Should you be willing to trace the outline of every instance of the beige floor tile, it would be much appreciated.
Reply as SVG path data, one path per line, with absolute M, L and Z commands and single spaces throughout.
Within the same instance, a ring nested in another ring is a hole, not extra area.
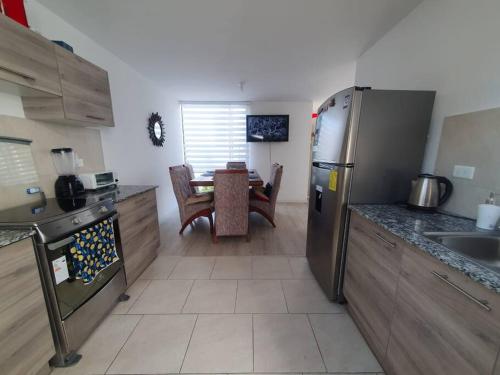
M 173 256 L 159 255 L 141 275 L 139 279 L 168 279 L 171 273 L 177 264 L 183 257 L 177 256 Z
M 341 313 L 346 311 L 341 305 L 332 302 L 328 299 L 315 280 L 283 280 L 282 283 L 289 313 Z
M 280 314 L 260 315 L 258 314 L 253 316 L 254 335 L 254 372 L 324 372 L 325 368 L 312 330 L 306 315 L 298 314 Z
M 382 370 L 380 366 L 353 322 L 347 314 L 319 315 L 312 314 L 309 317 L 317 339 L 325 363 L 329 372 L 381 372 Z
M 128 312 L 130 314 L 158 314 L 179 313 L 181 312 L 193 283 L 193 280 L 151 280 L 149 284 Z
M 243 256 L 222 256 L 216 258 L 215 266 L 210 279 L 251 279 L 251 271 L 252 263 L 251 257 Z
M 289 262 L 287 257 L 260 256 L 252 257 L 252 279 L 288 279 L 292 278 L 292 273 Z
M 292 272 L 292 275 L 294 279 L 314 279 L 314 276 L 311 271 L 306 257 L 290 257 L 289 260 Z
M 279 280 L 239 280 L 238 284 L 236 304 L 236 313 L 286 313 L 287 311 L 286 305 L 281 284 Z
M 196 280 L 188 297 L 183 310 L 184 313 L 233 313 L 235 306 L 237 284 L 237 280 Z
M 183 257 L 175 267 L 169 277 L 171 279 L 209 279 L 213 269 L 215 261 L 215 257 Z
M 182 369 L 182 373 L 225 373 L 252 372 L 252 360 L 253 356 L 252 341 L 252 315 L 238 314 L 236 315 L 199 315 L 187 352 Z
M 126 294 L 130 296 L 128 301 L 119 302 L 115 307 L 112 312 L 112 314 L 126 314 L 130 309 L 139 297 L 143 292 L 145 288 L 149 285 L 150 281 L 148 280 L 142 280 L 138 279 L 127 289 Z
M 180 371 L 182 363 L 196 319 L 196 315 L 152 315 L 150 316 L 144 316 L 116 358 L 108 371 L 111 374 L 145 374 L 176 373 Z
M 58 368 L 53 370 L 52 374 L 57 375 L 61 375 L 65 374 L 70 375 L 99 374 L 104 374 L 117 354 L 120 350 L 139 321 L 141 316 L 111 315 L 104 320 L 102 324 L 98 327 L 81 348 L 78 353 L 82 354 L 82 358 L 75 366 L 66 368 Z

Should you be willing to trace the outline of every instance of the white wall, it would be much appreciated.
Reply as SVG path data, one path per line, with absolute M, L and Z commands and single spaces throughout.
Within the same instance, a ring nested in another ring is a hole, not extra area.
M 429 140 L 423 167 L 426 172 L 433 172 L 435 164 L 443 119 L 447 116 L 491 108 L 500 106 L 500 21 L 500 0 L 426 0 L 359 58 L 357 66 L 356 77 L 357 85 L 388 89 L 429 89 L 437 92 Z
M 265 182 L 269 181 L 270 167 L 273 162 L 283 163 L 284 168 L 280 191 L 278 197 L 278 201 L 285 202 L 306 202 L 307 198 L 310 154 L 310 136 L 312 128 L 312 121 L 311 116 L 313 109 L 313 103 L 307 102 L 251 102 L 250 109 L 251 114 L 289 114 L 290 118 L 289 127 L 289 141 L 272 143 L 250 143 L 250 168 L 256 168 Z
M 74 47 L 76 53 L 107 70 L 109 75 L 113 104 L 115 127 L 102 129 L 101 134 L 106 168 L 117 172 L 121 184 L 144 184 L 159 185 L 157 196 L 160 221 L 164 221 L 168 212 L 176 206 L 172 191 L 168 170 L 169 165 L 182 163 L 182 138 L 180 120 L 180 108 L 177 101 L 118 58 L 34 0 L 28 0 L 27 7 L 29 22 L 33 29 L 50 39 L 63 40 Z M 146 127 L 149 114 L 154 111 L 163 116 L 167 134 L 167 141 L 163 148 L 154 147 L 149 139 Z M 0 94 L 0 113 L 24 118 L 20 98 L 4 94 Z

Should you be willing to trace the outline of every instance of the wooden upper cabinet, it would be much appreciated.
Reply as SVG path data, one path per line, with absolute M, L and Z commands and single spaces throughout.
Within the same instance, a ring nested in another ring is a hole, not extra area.
M 50 41 L 13 21 L 0 13 L 0 87 L 2 91 L 21 96 L 62 96 L 57 63 L 55 55 L 54 44 Z
M 379 361 L 382 362 L 389 338 L 391 321 L 395 304 L 400 265 L 402 256 L 402 241 L 386 231 L 381 227 L 353 212 L 351 217 L 348 242 L 346 268 L 344 282 L 344 293 L 348 303 L 348 309 Z
M 0 374 L 5 375 L 32 374 L 50 373 L 48 362 L 55 352 L 51 330 L 33 245 L 31 239 L 26 239 L 0 248 L 0 308 Z
M 67 118 L 71 120 L 96 123 L 100 125 L 114 126 L 113 117 L 111 95 L 108 74 L 105 70 L 62 48 L 56 47 L 56 54 L 59 67 L 63 95 L 64 109 Z
M 62 93 L 62 98 L 23 98 L 23 104 L 27 118 L 72 125 L 97 126 L 114 126 L 111 96 L 108 75 L 106 71 L 78 56 L 58 46 L 55 46 L 56 56 L 59 70 Z
M 466 374 L 497 375 L 499 370 L 494 370 L 495 363 L 500 346 L 500 299 L 498 294 L 491 291 L 421 251 L 409 247 L 404 252 L 398 289 L 395 311 L 391 326 L 391 335 L 384 364 L 384 368 L 387 374 L 424 375 Z

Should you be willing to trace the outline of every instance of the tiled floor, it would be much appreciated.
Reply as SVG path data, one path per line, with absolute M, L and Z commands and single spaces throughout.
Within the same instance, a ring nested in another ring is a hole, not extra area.
M 117 305 L 110 316 L 102 323 L 80 350 L 83 358 L 75 367 L 55 370 L 54 374 L 212 374 L 278 373 L 291 375 L 321 373 L 350 374 L 379 374 L 382 370 L 344 308 L 327 300 L 311 274 L 305 258 L 305 205 L 279 205 L 277 209 L 278 228 L 274 229 L 267 223 L 256 217 L 252 217 L 252 238 L 249 243 L 242 239 L 222 238 L 217 245 L 211 244 L 206 223 L 200 221 L 182 237 L 177 234 L 178 222 L 168 229 L 168 241 L 155 261 L 128 290 L 130 300 Z

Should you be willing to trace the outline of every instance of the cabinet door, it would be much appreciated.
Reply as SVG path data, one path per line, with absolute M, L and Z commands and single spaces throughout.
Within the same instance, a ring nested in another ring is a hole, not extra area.
M 111 96 L 108 75 L 106 71 L 89 62 L 75 54 L 68 51 L 60 47 L 56 46 L 55 48 L 60 72 L 64 111 L 66 118 L 71 121 L 86 123 L 92 123 L 97 125 L 114 126 L 112 108 Z
M 120 233 L 123 251 L 124 262 L 127 281 L 127 285 L 131 285 L 156 257 L 160 242 L 159 228 L 157 211 L 155 190 L 151 190 L 118 203 Z
M 351 217 L 347 253 L 347 259 L 344 283 L 344 293 L 348 303 L 348 309 L 379 361 L 383 360 L 389 338 L 390 327 L 395 301 L 402 251 L 401 241 L 380 227 L 353 212 Z
M 472 374 L 490 375 L 492 374 L 500 343 L 500 296 L 494 293 L 421 251 L 409 247 L 404 253 L 398 289 L 396 308 L 391 327 L 391 334 L 384 367 L 388 374 L 423 375 Z M 480 301 L 487 301 L 488 310 Z
M 58 69 L 54 49 L 55 45 L 48 40 L 0 14 L 0 81 L 2 81 L 2 88 L 9 92 L 19 95 L 32 95 L 39 96 L 48 94 L 49 95 L 61 96 L 61 89 L 59 79 Z
M 31 239 L 26 239 L 0 249 L 0 309 L 0 373 L 5 375 L 12 374 L 35 374 L 47 366 L 48 361 L 55 353 L 49 321 L 33 247 Z

